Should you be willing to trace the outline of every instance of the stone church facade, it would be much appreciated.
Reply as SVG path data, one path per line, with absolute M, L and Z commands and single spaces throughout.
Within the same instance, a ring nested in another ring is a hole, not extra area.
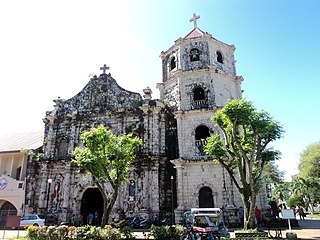
M 209 119 L 230 100 L 242 97 L 241 84 L 244 78 L 236 75 L 236 71 L 234 55 L 235 47 L 221 42 L 196 27 L 196 18 L 193 18 L 194 28 L 184 37 L 177 40 L 168 50 L 161 52 L 162 66 L 162 83 L 157 84 L 160 94 L 160 99 L 152 99 L 152 91 L 148 87 L 143 90 L 144 95 L 126 90 L 120 87 L 110 73 L 106 73 L 106 66 L 102 67 L 103 73 L 99 76 L 93 76 L 82 91 L 68 100 L 56 99 L 54 109 L 46 113 L 43 152 L 43 159 L 30 161 L 27 180 L 26 211 L 51 214 L 60 222 L 69 220 L 72 215 L 87 214 L 93 211 L 102 214 L 102 199 L 101 194 L 90 177 L 72 163 L 72 153 L 76 146 L 81 146 L 80 134 L 84 131 L 102 124 L 109 128 L 113 133 L 119 135 L 125 132 L 132 132 L 143 140 L 143 144 L 137 153 L 136 161 L 131 165 L 128 183 L 121 186 L 114 209 L 113 216 L 123 212 L 126 216 L 134 213 L 150 217 L 174 210 L 176 223 L 180 222 L 183 212 L 193 207 L 220 207 L 241 205 L 241 197 L 228 174 L 220 165 L 214 162 L 212 156 L 205 155 L 203 139 L 220 131 Z M 257 200 L 258 206 L 265 206 L 267 202 L 264 187 Z

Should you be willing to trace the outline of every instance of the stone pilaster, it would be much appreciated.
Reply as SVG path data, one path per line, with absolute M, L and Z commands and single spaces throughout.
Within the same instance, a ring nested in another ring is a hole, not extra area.
M 53 153 L 52 148 L 53 140 L 55 139 L 54 128 L 54 120 L 57 118 L 54 116 L 47 116 L 46 118 L 49 122 L 47 123 L 49 128 L 48 133 L 45 140 L 46 140 L 46 144 L 44 146 L 45 159 L 49 159 L 53 156 L 52 151 Z
M 40 180 L 41 181 L 40 188 L 39 204 L 39 208 L 46 208 L 46 204 L 48 187 L 48 174 L 47 163 L 43 163 L 45 164 L 42 164 L 42 171 L 41 169 L 42 174 Z
M 71 184 L 70 179 L 71 174 L 70 171 L 70 163 L 68 163 L 65 168 L 65 177 L 63 181 L 63 202 L 62 207 L 64 208 L 68 208 L 69 205 L 70 189 Z
M 182 160 L 178 159 L 174 160 L 171 160 L 171 164 L 172 162 L 175 166 L 177 173 L 177 181 L 176 179 L 177 185 L 177 206 L 178 204 L 177 210 L 181 210 L 184 209 L 185 204 L 184 199 L 184 186 L 183 181 L 184 183 L 183 175 L 183 171 L 184 167 L 182 164 Z
M 158 158 L 152 158 L 153 166 L 152 164 L 151 169 L 149 172 L 150 176 L 149 177 L 149 207 L 154 211 L 159 211 L 159 194 L 154 194 L 159 192 L 159 181 L 158 174 L 159 176 L 158 168 L 159 170 Z
M 76 116 L 77 115 L 73 114 L 69 116 L 72 118 L 71 123 L 71 128 L 69 141 L 68 150 L 68 154 L 71 155 L 72 155 L 73 149 L 74 151 L 75 140 L 77 135 L 76 134 Z

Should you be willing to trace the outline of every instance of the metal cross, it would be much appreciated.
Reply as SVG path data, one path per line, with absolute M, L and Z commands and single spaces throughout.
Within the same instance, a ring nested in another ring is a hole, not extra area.
M 103 71 L 103 74 L 105 74 L 107 69 L 108 71 L 109 69 L 109 68 L 105 63 L 102 68 L 101 66 L 100 69 L 101 70 Z
M 197 28 L 197 22 L 196 22 L 198 18 L 199 20 L 200 16 L 196 16 L 195 12 L 193 15 L 193 18 L 192 18 L 188 21 L 193 22 L 194 22 L 194 28 Z

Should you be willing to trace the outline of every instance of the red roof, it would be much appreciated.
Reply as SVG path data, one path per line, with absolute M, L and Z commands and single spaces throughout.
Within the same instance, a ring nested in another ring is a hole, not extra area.
M 184 39 L 189 39 L 203 36 L 205 33 L 198 28 L 197 27 L 195 28 L 184 37 Z
M 16 133 L 10 134 L 0 135 L 0 153 L 5 152 L 17 152 L 21 150 L 22 149 L 33 150 L 38 148 L 42 146 L 43 144 L 43 133 L 41 132 L 31 132 L 29 133 Z

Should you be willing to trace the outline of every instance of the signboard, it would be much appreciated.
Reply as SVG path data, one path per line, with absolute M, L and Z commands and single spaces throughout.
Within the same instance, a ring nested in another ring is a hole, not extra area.
M 6 222 L 5 227 L 12 227 L 16 228 L 20 227 L 20 216 L 12 215 L 8 215 L 6 219 Z
M 282 218 L 285 219 L 295 219 L 294 210 L 292 209 L 282 209 L 281 212 L 282 214 Z
M 7 179 L 5 177 L 1 177 L 0 180 L 0 190 L 3 190 L 7 187 L 8 183 Z

